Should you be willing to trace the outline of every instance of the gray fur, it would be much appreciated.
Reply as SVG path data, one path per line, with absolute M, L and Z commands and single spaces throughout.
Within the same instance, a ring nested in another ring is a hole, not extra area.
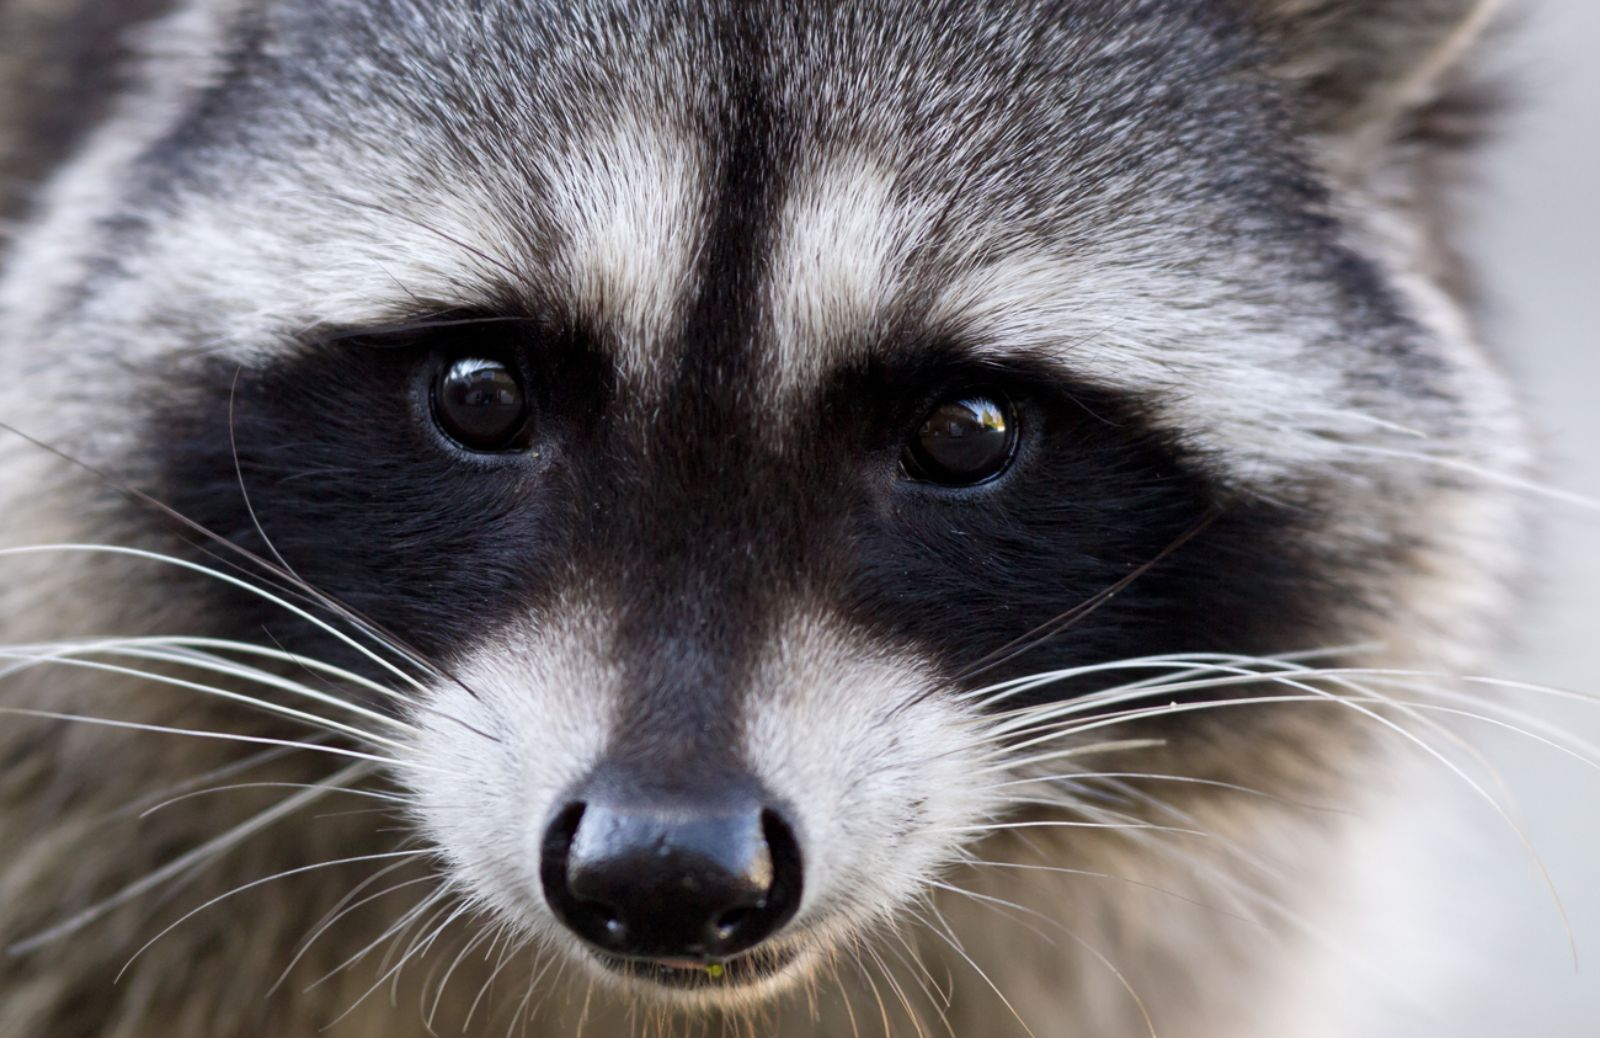
M 1426 132 L 1452 116 L 1462 29 L 1481 29 L 1479 3 L 1104 0 L 1054 3 L 514 2 L 510 0 L 188 0 L 154 23 L 94 25 L 76 3 L 12 0 L 1 3 L 0 214 L 15 222 L 0 274 L 0 419 L 123 481 L 148 480 L 151 430 L 131 418 L 201 356 L 268 357 L 312 331 L 483 305 L 568 310 L 600 329 L 636 413 L 660 409 L 698 284 L 720 178 L 732 162 L 771 163 L 769 250 L 740 274 L 756 286 L 756 360 L 740 392 L 770 408 L 776 450 L 809 393 L 882 331 L 919 321 L 997 356 L 1024 355 L 1140 402 L 1156 430 L 1185 446 L 1229 498 L 1282 500 L 1307 515 L 1307 555 L 1348 561 L 1362 594 L 1325 604 L 1328 644 L 1383 641 L 1367 661 L 1432 669 L 1469 667 L 1491 641 L 1516 558 L 1519 511 L 1499 484 L 1525 464 L 1512 396 L 1475 338 L 1460 267 L 1443 233 L 1457 142 Z M 938 691 L 936 670 L 811 601 L 790 602 L 755 667 L 769 698 L 740 716 L 739 740 L 765 781 L 796 801 L 827 870 L 799 918 L 815 962 L 813 998 L 671 1000 L 599 979 L 521 883 L 519 818 L 540 817 L 601 749 L 624 693 L 606 650 L 617 610 L 577 572 L 548 604 L 484 635 L 457 663 L 469 682 L 430 681 L 396 751 L 407 763 L 366 784 L 404 796 L 407 831 L 433 853 L 382 882 L 441 874 L 441 900 L 396 947 L 449 920 L 432 953 L 396 975 L 399 999 L 360 996 L 387 975 L 377 956 L 313 988 L 418 900 L 405 891 L 339 922 L 268 999 L 298 940 L 376 866 L 350 865 L 283 878 L 185 920 L 112 981 L 132 951 L 204 900 L 281 870 L 394 850 L 400 837 L 330 797 L 187 877 L 180 897 L 143 896 L 85 929 L 0 961 L 0 1038 L 307 1036 L 360 1001 L 333 1034 L 421 1036 L 427 1019 L 492 1035 L 530 1013 L 538 1034 L 625 1035 L 642 1025 L 777 1035 L 875 1033 L 880 995 L 893 1033 L 1026 1034 L 1046 1038 L 1144 1034 L 1146 1010 L 1163 1036 L 1311 1035 L 1328 1019 L 1307 937 L 1237 889 L 1243 883 L 1310 915 L 1361 844 L 1348 823 L 1293 808 L 1297 799 L 1359 804 L 1392 755 L 1355 710 L 1281 709 L 1239 725 L 1203 717 L 1185 737 L 1084 759 L 1084 768 L 1167 773 L 1266 791 L 1267 799 L 1185 787 L 1138 820 L 1205 831 L 1247 853 L 1083 830 L 971 839 L 954 831 L 1031 816 L 985 794 L 974 713 Z M 0 940 L 20 941 L 84 909 L 285 796 L 283 789 L 198 797 L 142 818 L 116 811 L 261 749 L 13 716 L 0 729 Z M 205 610 L 142 561 L 68 555 L 0 560 L 0 642 L 18 644 L 106 634 L 190 634 Z M 0 548 L 60 541 L 146 543 L 118 494 L 81 469 L 12 436 L 0 444 Z M 181 689 L 43 666 L 4 679 L 0 705 L 281 739 L 306 729 Z M 734 156 L 723 101 L 758 80 L 781 114 L 780 155 Z M 233 781 L 317 782 L 351 762 L 300 754 Z M 1125 883 L 961 866 L 966 854 L 1119 877 Z M 33 113 L 53 109 L 86 87 L 82 124 L 43 135 Z M 91 54 L 138 53 L 125 72 L 96 63 L 62 82 L 87 37 Z M 1259 853 L 1298 878 L 1272 887 L 1241 860 Z M 1068 929 L 1034 946 L 1034 912 Z M 1015 908 L 934 889 L 937 876 Z M 916 916 L 939 912 L 965 952 Z

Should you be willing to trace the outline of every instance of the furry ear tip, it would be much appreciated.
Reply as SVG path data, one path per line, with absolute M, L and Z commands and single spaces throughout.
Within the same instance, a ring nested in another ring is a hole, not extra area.
M 1279 53 L 1279 73 L 1310 95 L 1311 108 L 1323 131 L 1339 136 L 1370 134 L 1403 121 L 1406 116 L 1438 100 L 1473 49 L 1506 10 L 1505 0 L 1244 0 Z

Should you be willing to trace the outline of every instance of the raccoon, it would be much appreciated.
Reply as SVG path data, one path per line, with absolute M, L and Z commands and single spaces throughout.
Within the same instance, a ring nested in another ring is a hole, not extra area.
M 1373 847 L 1362 809 L 1444 741 L 1435 675 L 1471 672 L 1496 640 L 1520 553 L 1525 437 L 1513 394 L 1474 331 L 1471 273 L 1455 249 L 1456 190 L 1485 108 L 1476 49 L 1497 11 L 1481 0 L 8 0 L 0 5 L 0 370 L 0 829 L 0 1036 L 67 1038 L 475 1034 L 1218 1036 L 1343 1034 L 1319 936 Z

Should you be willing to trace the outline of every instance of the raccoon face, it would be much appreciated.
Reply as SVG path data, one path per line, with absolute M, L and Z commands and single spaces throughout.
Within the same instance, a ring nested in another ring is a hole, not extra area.
M 1388 149 L 1357 175 L 1333 159 L 1356 146 L 1275 63 L 1294 21 L 1227 3 L 569 5 L 396 3 L 268 4 L 168 24 L 219 57 L 215 67 L 154 70 L 138 105 L 53 188 L 51 213 L 17 251 L 5 305 L 70 371 L 125 373 L 93 394 L 98 412 L 134 417 L 79 441 L 193 522 L 262 556 L 323 607 L 342 640 L 254 596 L 208 589 L 207 630 L 335 662 L 388 691 L 351 693 L 393 720 L 374 740 L 452 894 L 491 924 L 559 947 L 606 979 L 678 1004 L 750 1005 L 861 938 L 914 916 L 978 842 L 1041 811 L 1062 861 L 1100 854 L 1096 829 L 1159 823 L 1148 799 L 1102 775 L 1174 776 L 1287 791 L 1334 782 L 1359 744 L 1350 715 L 1222 706 L 1302 653 L 1398 637 L 1397 657 L 1472 642 L 1497 566 L 1478 534 L 1507 521 L 1503 503 L 1394 461 L 1420 436 L 1481 463 L 1503 464 L 1517 441 L 1500 386 L 1428 260 L 1437 244 L 1400 195 L 1415 171 Z M 1395 62 L 1406 69 L 1459 25 L 1446 16 Z M 1195 792 L 1184 810 L 1221 809 Z

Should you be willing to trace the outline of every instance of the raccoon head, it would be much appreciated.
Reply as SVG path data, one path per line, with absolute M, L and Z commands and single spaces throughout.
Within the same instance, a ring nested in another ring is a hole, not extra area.
M 1431 462 L 1511 469 L 1520 442 L 1504 388 L 1468 332 L 1438 179 L 1458 95 L 1447 75 L 1488 5 L 1461 2 L 701 3 L 303 2 L 204 4 L 159 24 L 141 85 L 48 189 L 4 282 L 9 357 L 48 355 L 59 391 L 39 431 L 135 481 L 190 521 L 269 560 L 326 626 L 294 621 L 277 601 L 208 586 L 205 630 L 328 660 L 368 681 L 348 693 L 392 720 L 364 745 L 388 763 L 452 893 L 491 924 L 557 946 L 607 979 L 677 1004 L 750 1005 L 871 932 L 916 917 L 949 870 L 1030 817 L 1056 863 L 1162 856 L 1144 832 L 1174 818 L 1278 818 L 1199 785 L 1238 782 L 1284 795 L 1336 785 L 1367 751 L 1363 714 L 1308 702 L 1339 694 L 1292 655 L 1382 642 L 1389 650 L 1333 658 L 1455 660 L 1485 638 L 1510 510 L 1501 498 Z

